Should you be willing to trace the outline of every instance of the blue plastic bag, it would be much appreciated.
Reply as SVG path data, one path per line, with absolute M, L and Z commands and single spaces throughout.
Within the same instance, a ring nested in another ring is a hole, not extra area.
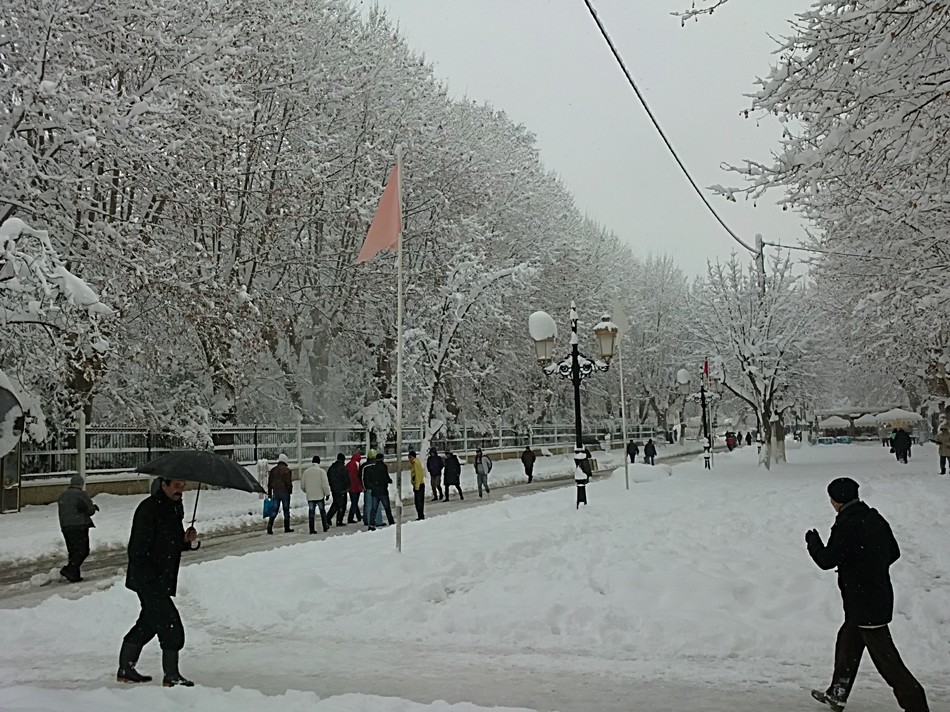
M 271 498 L 267 498 L 263 500 L 263 518 L 269 519 L 277 513 L 277 501 Z

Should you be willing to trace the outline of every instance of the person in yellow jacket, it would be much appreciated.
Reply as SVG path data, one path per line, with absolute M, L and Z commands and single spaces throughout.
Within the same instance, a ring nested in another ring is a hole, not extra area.
M 425 519 L 424 513 L 425 495 L 425 472 L 421 461 L 417 458 L 417 454 L 414 450 L 410 450 L 408 454 L 411 477 L 411 481 L 414 493 L 414 500 L 417 513 L 417 521 Z

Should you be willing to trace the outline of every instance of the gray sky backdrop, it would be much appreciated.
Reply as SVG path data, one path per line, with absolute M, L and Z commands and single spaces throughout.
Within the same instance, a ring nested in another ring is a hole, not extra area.
M 712 218 L 679 171 L 616 64 L 582 0 L 379 0 L 416 50 L 423 53 L 455 94 L 490 103 L 535 133 L 546 165 L 560 174 L 582 210 L 627 240 L 638 254 L 661 253 L 671 254 L 689 275 L 703 272 L 707 261 L 741 249 Z M 668 136 L 700 186 L 739 184 L 739 178 L 720 169 L 721 162 L 739 163 L 744 157 L 767 161 L 780 136 L 777 120 L 742 119 L 756 76 L 765 76 L 774 60 L 775 36 L 787 34 L 788 19 L 811 6 L 811 0 L 733 0 L 714 14 L 684 27 L 669 12 L 687 7 L 690 0 L 595 0 L 594 6 Z M 707 192 L 714 206 L 736 232 L 752 245 L 757 231 L 768 240 L 795 244 L 803 235 L 801 217 L 776 207 L 773 200 L 731 203 Z

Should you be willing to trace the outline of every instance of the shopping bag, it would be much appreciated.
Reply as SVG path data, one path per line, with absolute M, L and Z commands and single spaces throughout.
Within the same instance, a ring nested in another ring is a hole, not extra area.
M 269 518 L 273 516 L 277 513 L 277 501 L 271 498 L 267 498 L 263 500 L 263 518 Z

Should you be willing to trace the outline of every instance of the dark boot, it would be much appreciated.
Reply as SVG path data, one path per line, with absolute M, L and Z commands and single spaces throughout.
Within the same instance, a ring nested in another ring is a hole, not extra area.
M 178 669 L 179 651 L 162 650 L 163 668 L 163 687 L 170 687 L 179 686 L 190 687 L 194 686 L 193 682 L 183 677 Z
M 135 666 L 141 651 L 141 646 L 137 646 L 123 641 L 120 651 L 119 661 L 119 665 L 116 677 L 117 682 L 126 683 L 143 683 L 150 682 L 153 678 L 150 676 L 141 674 L 136 671 Z

